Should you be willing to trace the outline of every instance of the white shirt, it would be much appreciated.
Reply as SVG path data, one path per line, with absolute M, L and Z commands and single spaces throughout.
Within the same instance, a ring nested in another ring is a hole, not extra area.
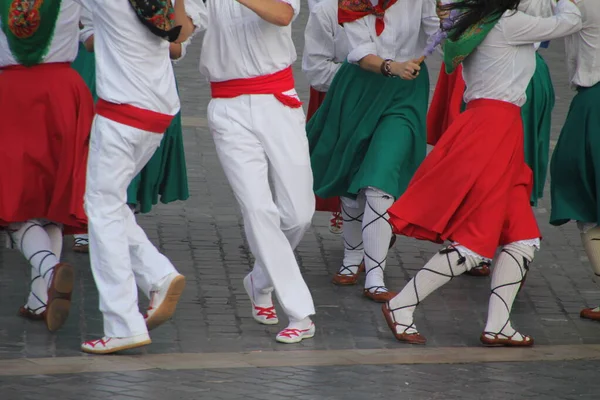
M 439 19 L 436 14 L 436 0 L 399 0 L 386 11 L 384 17 L 385 28 L 380 36 L 376 36 L 376 16 L 368 15 L 358 20 L 343 24 L 350 44 L 350 52 L 347 60 L 352 63 L 357 63 L 367 55 L 376 55 L 382 58 L 402 62 L 421 57 L 431 35 L 439 29 Z M 372 4 L 376 5 L 379 0 L 371 0 Z
M 321 0 L 307 0 L 308 4 L 309 12 L 312 12 L 314 8 Z
M 348 40 L 343 28 L 338 23 L 338 0 L 323 0 L 314 7 L 310 14 L 305 30 L 305 44 L 302 62 L 302 68 L 308 79 L 310 85 L 315 89 L 322 92 L 327 92 L 337 71 L 348 55 L 349 49 Z
M 600 82 L 600 1 L 590 2 L 589 0 L 581 2 L 580 7 L 582 12 L 583 24 L 583 30 L 566 38 L 567 65 L 571 84 L 575 89 L 577 86 L 586 87 L 590 87 Z
M 43 58 L 43 63 L 71 62 L 76 59 L 78 49 L 79 22 L 80 18 L 81 6 L 73 0 L 62 0 L 61 6 L 53 35 L 48 52 Z M 0 66 L 18 65 L 19 64 L 13 56 L 4 32 L 0 29 Z
M 96 88 L 98 97 L 106 101 L 118 104 L 126 104 L 169 115 L 174 115 L 180 110 L 180 103 L 176 88 L 175 79 L 169 55 L 169 42 L 151 33 L 149 29 L 140 22 L 128 0 L 81 0 L 91 15 L 91 21 L 81 21 L 87 29 L 92 28 L 94 36 L 94 48 L 96 64 Z M 185 0 L 187 12 L 198 31 L 206 26 L 206 9 L 201 0 Z
M 463 63 L 463 77 L 467 86 L 464 97 L 466 102 L 481 98 L 501 100 L 521 106 L 526 102 L 526 89 L 535 71 L 536 65 L 534 43 L 553 39 L 571 34 L 581 29 L 581 14 L 578 7 L 568 0 L 560 0 L 556 8 L 557 15 L 547 18 L 531 16 L 519 11 L 506 11 L 484 40 Z
M 208 27 L 204 37 L 200 61 L 200 72 L 212 82 L 216 82 L 267 75 L 283 70 L 294 63 L 297 56 L 292 37 L 291 25 L 282 27 L 266 22 L 250 9 L 233 0 L 207 0 L 206 6 L 208 10 Z M 291 5 L 294 11 L 294 18 L 298 15 L 300 8 L 300 0 L 280 0 Z

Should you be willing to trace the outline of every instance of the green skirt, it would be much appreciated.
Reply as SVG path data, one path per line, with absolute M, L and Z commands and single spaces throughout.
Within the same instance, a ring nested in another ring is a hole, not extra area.
M 532 205 L 536 206 L 538 201 L 543 195 L 548 168 L 552 110 L 555 104 L 555 94 L 548 66 L 542 57 L 536 51 L 536 70 L 526 90 L 527 101 L 523 106 L 521 110 L 524 132 L 524 142 L 525 160 L 533 172 L 534 185 L 532 191 L 530 201 Z M 462 111 L 466 110 L 466 105 L 463 101 Z
M 416 170 L 426 155 L 426 115 L 429 92 L 429 79 L 427 67 L 423 63 L 420 75 L 413 81 L 385 77 L 362 69 L 354 64 L 344 63 L 336 74 L 325 100 L 306 126 L 310 148 L 315 194 L 322 198 L 340 196 L 355 198 L 361 189 L 372 187 L 379 189 L 397 198 L 403 193 Z
M 128 204 L 138 205 L 140 212 L 145 213 L 150 212 L 153 205 L 157 204 L 159 200 L 165 204 L 179 200 L 185 200 L 189 198 L 187 174 L 182 133 L 181 114 L 178 113 L 165 133 L 160 146 L 146 166 L 133 180 L 127 190 Z M 95 101 L 97 97 L 95 87 L 95 61 L 94 54 L 87 51 L 81 44 L 78 55 L 72 65 L 80 74 L 90 89 Z
M 552 206 L 550 223 L 559 226 L 572 220 L 600 224 L 600 158 L 600 82 L 589 88 L 579 88 L 578 93 L 571 103 L 568 115 L 552 157 L 550 169 L 551 173 L 551 196 Z

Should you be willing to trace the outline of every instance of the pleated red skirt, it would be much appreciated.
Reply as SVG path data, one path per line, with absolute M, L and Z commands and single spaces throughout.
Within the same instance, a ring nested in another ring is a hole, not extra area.
M 445 70 L 445 65 L 442 63 L 440 72 L 430 107 L 427 116 L 427 143 L 434 146 L 439 140 L 441 136 L 449 127 L 462 111 L 463 97 L 466 86 L 462 76 L 462 64 L 451 74 L 447 74 Z
M 307 114 L 307 122 L 315 114 L 318 109 L 325 99 L 326 93 L 318 91 L 311 87 L 310 92 L 309 104 Z M 316 211 L 339 212 L 341 205 L 339 197 L 328 198 L 326 199 L 316 196 Z
M 18 66 L 0 69 L 0 107 L 2 111 L 0 137 L 0 226 L 37 218 L 50 220 L 65 225 L 65 234 L 85 231 L 87 220 L 83 207 L 90 131 L 94 112 L 92 96 L 79 74 L 66 63 L 55 63 L 26 68 Z
M 482 99 L 469 102 L 466 111 L 458 116 L 417 170 L 406 191 L 389 210 L 390 220 L 397 233 L 423 240 L 441 243 L 447 240 L 455 241 L 483 257 L 493 258 L 498 246 L 518 241 L 539 238 L 540 234 L 529 200 L 532 187 L 532 172 L 524 161 L 522 120 L 519 107 L 503 101 Z

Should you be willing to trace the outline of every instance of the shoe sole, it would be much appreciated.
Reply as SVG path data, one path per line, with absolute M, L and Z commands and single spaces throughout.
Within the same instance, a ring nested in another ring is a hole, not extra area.
M 151 344 L 151 340 L 149 339 L 144 341 L 127 345 L 121 346 L 116 348 L 101 350 L 88 349 L 83 347 L 81 349 L 82 352 L 90 354 L 102 355 L 105 354 L 110 354 L 118 352 L 136 348 L 145 346 Z
M 303 336 L 298 340 L 292 341 L 288 341 L 285 339 L 281 339 L 278 337 L 276 337 L 276 341 L 280 343 L 287 344 L 294 344 L 299 343 L 306 339 L 310 339 L 314 337 L 315 335 L 315 333 L 311 333 L 313 334 L 308 334 Z
M 250 293 L 250 288 L 247 287 L 246 278 L 244 278 L 243 283 L 244 288 L 248 297 L 250 297 L 249 298 L 251 302 L 252 311 L 251 309 L 253 319 L 258 323 L 262 325 L 275 325 L 279 323 L 279 322 L 278 318 L 270 320 L 264 320 L 257 318 L 257 317 L 254 312 L 254 304 L 252 300 L 252 297 Z
M 64 325 L 68 317 L 71 303 L 70 298 L 74 284 L 74 270 L 70 265 L 62 264 L 56 267 L 52 281 L 52 285 L 49 291 L 49 298 L 46 313 L 46 324 L 49 331 L 54 332 Z
M 152 330 L 161 325 L 172 317 L 176 310 L 177 305 L 181 295 L 182 294 L 186 284 L 185 276 L 177 275 L 170 284 L 164 301 L 146 321 L 147 329 Z

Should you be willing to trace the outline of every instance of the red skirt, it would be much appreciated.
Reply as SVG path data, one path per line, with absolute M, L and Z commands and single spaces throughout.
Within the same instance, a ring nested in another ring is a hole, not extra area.
M 318 109 L 325 99 L 326 93 L 318 91 L 311 87 L 310 90 L 310 96 L 308 109 L 307 114 L 307 122 L 315 114 Z M 324 199 L 316 196 L 316 211 L 339 212 L 341 205 L 339 197 Z
M 466 86 L 462 76 L 462 65 L 459 66 L 452 74 L 448 75 L 445 70 L 445 66 L 442 62 L 440 73 L 427 117 L 427 143 L 431 145 L 436 145 L 442 135 L 449 127 L 461 112 L 464 93 Z
M 388 211 L 396 233 L 420 239 L 440 243 L 449 240 L 456 242 L 484 257 L 493 258 L 498 246 L 521 240 L 540 238 L 540 233 L 529 200 L 532 187 L 532 173 L 524 160 L 522 120 L 519 107 L 502 101 L 482 99 L 469 102 L 466 111 L 459 115 L 418 169 L 405 192 Z
M 17 66 L 0 70 L 0 108 L 2 112 L 0 135 L 0 226 L 37 218 L 50 220 L 65 225 L 65 234 L 85 231 L 87 220 L 83 205 L 85 188 L 89 138 L 94 111 L 91 93 L 78 73 L 68 63 L 40 64 L 29 68 Z

